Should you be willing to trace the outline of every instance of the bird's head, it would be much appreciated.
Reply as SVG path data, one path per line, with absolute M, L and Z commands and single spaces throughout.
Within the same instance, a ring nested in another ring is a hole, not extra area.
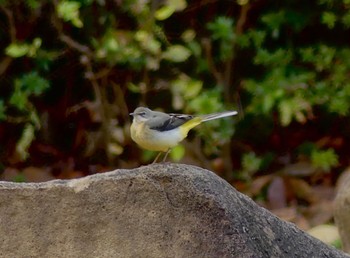
M 130 113 L 131 116 L 133 116 L 135 122 L 144 122 L 150 119 L 152 115 L 152 111 L 150 109 L 143 107 L 139 107 L 135 109 L 134 112 Z

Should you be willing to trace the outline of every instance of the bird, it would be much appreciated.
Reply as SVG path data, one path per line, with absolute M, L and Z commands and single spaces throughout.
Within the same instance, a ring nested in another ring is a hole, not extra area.
M 133 118 L 133 119 L 130 129 L 131 139 L 135 142 L 142 148 L 147 150 L 160 152 L 159 153 L 153 162 L 154 163 L 157 161 L 161 154 L 165 153 L 163 160 L 164 163 L 168 155 L 172 148 L 179 144 L 184 139 L 187 137 L 189 131 L 193 128 L 204 122 L 216 119 L 237 115 L 238 111 L 227 111 L 204 115 L 193 115 L 183 114 L 165 113 L 157 111 L 153 111 L 146 107 L 138 107 L 130 114 Z

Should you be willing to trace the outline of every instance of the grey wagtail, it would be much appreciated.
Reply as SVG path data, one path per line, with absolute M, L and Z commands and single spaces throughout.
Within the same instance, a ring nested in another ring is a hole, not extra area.
M 159 151 L 159 153 L 153 162 L 155 163 L 163 151 L 166 153 L 163 159 L 163 163 L 165 161 L 171 149 L 177 145 L 185 138 L 190 130 L 203 122 L 209 121 L 215 119 L 236 115 L 238 111 L 229 111 L 205 115 L 194 116 L 183 114 L 169 114 L 148 109 L 144 107 L 138 107 L 129 115 L 133 116 L 133 120 L 130 131 L 131 131 L 131 138 L 140 146 L 145 149 L 153 151 Z

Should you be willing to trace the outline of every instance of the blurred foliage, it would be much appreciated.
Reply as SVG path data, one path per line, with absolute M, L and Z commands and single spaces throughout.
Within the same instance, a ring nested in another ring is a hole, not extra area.
M 0 62 L 0 167 L 20 169 L 29 166 L 49 168 L 47 173 L 59 178 L 69 178 L 95 173 L 117 167 L 134 167 L 151 161 L 157 154 L 139 149 L 130 139 L 129 132 L 130 121 L 129 112 L 141 105 L 167 112 L 203 114 L 235 109 L 240 112 L 237 117 L 211 121 L 202 125 L 189 134 L 188 140 L 173 150 L 169 156 L 171 160 L 201 165 L 213 170 L 253 197 L 277 207 L 297 202 L 312 203 L 311 199 L 298 192 L 309 193 L 309 188 L 315 185 L 330 186 L 349 163 L 350 55 L 349 37 L 350 21 L 350 4 L 349 0 L 279 1 L 244 0 L 234 1 L 201 1 L 167 0 L 163 1 L 137 0 L 113 1 L 88 0 L 20 1 L 0 0 L 0 45 L 3 50 Z M 277 200 L 272 198 L 272 191 L 282 196 Z M 23 175 L 19 174 L 14 180 L 22 179 Z
M 79 28 L 83 27 L 83 24 L 79 17 L 79 8 L 81 7 L 81 3 L 76 1 L 62 1 L 57 4 L 56 12 L 57 10 L 58 17 L 62 18 L 65 22 L 71 22 L 75 27 Z

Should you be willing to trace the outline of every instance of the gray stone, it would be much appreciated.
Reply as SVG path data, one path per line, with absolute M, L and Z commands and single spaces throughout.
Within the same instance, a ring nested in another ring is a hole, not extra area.
M 131 170 L 120 170 L 73 180 L 58 180 L 42 183 L 18 183 L 0 182 L 0 257 L 162 257 L 314 257 L 347 257 L 344 253 L 326 245 L 305 233 L 292 224 L 280 220 L 268 211 L 258 206 L 250 199 L 237 191 L 225 181 L 209 171 L 193 166 L 166 163 L 146 166 Z
M 335 222 L 338 228 L 339 233 L 341 237 L 343 250 L 346 252 L 350 253 L 350 169 L 346 169 L 348 170 L 344 171 L 338 180 L 338 189 L 336 197 L 334 201 L 334 216 Z

